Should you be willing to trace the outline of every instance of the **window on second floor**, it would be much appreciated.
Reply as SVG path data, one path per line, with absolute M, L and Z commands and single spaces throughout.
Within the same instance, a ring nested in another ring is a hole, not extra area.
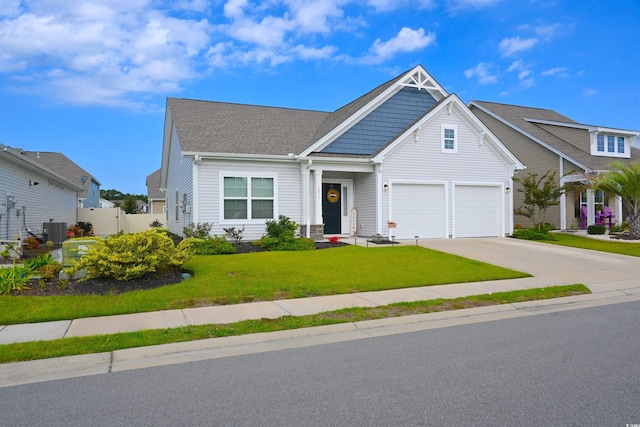
M 598 133 L 595 140 L 595 148 L 593 145 L 591 154 L 594 155 L 610 157 L 621 157 L 628 158 L 630 154 L 624 136 Z
M 457 130 L 457 125 L 444 125 L 444 123 L 441 127 L 442 135 L 442 152 L 456 153 L 458 149 Z

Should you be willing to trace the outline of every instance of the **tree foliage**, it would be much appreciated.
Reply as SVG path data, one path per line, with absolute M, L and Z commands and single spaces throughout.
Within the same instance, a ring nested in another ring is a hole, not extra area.
M 640 162 L 629 164 L 625 164 L 621 162 L 615 162 L 610 165 L 611 171 L 594 178 L 592 182 L 592 187 L 596 190 L 601 190 L 608 194 L 621 197 L 623 203 L 629 214 L 629 233 L 632 238 L 640 239 Z
M 135 199 L 142 200 L 146 203 L 148 203 L 148 196 L 144 194 L 140 194 L 122 193 L 121 191 L 114 189 L 106 189 L 108 190 L 100 189 L 100 197 L 110 201 L 115 201 L 119 200 L 124 201 L 128 197 L 132 197 Z
M 516 215 L 521 215 L 530 219 L 533 224 L 533 228 L 537 230 L 542 230 L 546 222 L 546 212 L 549 207 L 558 205 L 561 195 L 566 191 L 565 187 L 560 185 L 555 171 L 548 171 L 540 177 L 537 173 L 531 173 L 519 178 L 514 178 L 514 181 L 520 183 L 521 187 L 516 190 L 524 194 L 523 206 L 518 207 L 515 211 Z

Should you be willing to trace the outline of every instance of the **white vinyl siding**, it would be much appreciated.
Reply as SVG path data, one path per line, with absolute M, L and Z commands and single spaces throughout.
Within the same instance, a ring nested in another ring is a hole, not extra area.
M 179 235 L 183 235 L 183 229 L 188 226 L 191 222 L 202 222 L 193 217 L 193 212 L 198 210 L 193 207 L 194 200 L 193 197 L 193 182 L 194 170 L 193 159 L 181 156 L 181 148 L 174 128 L 172 133 L 169 156 L 169 164 L 167 182 L 167 228 L 172 232 Z M 187 204 L 192 206 L 191 210 L 183 204 L 184 199 Z M 177 199 L 175 196 L 177 192 Z
M 303 224 L 301 204 L 301 196 L 300 169 L 297 163 L 210 160 L 204 159 L 198 163 L 198 184 L 197 195 L 199 206 L 199 221 L 214 224 L 210 234 L 224 235 L 224 228 L 233 227 L 240 229 L 245 228 L 243 239 L 247 241 L 258 240 L 266 231 L 266 218 L 224 219 L 224 177 L 240 177 L 273 178 L 273 219 L 283 214 L 299 225 Z M 272 200 L 268 197 L 262 200 Z
M 361 236 L 370 236 L 376 234 L 376 181 L 374 173 L 362 173 L 356 175 L 356 179 L 354 184 L 355 188 L 355 207 L 357 210 L 357 234 Z
M 78 193 L 55 178 L 37 171 L 25 169 L 12 161 L 0 160 L 0 206 L 0 223 L 0 239 L 14 240 L 16 237 L 27 238 L 25 227 L 33 233 L 40 236 L 42 232 L 43 223 L 50 221 L 72 225 L 77 222 Z M 15 208 L 8 211 L 6 210 L 7 196 L 13 196 L 16 201 Z M 20 209 L 20 216 L 16 215 Z M 39 185 L 33 185 L 36 181 Z
M 392 183 L 392 188 L 399 183 L 419 182 L 426 183 L 445 183 L 445 213 L 441 213 L 439 204 L 434 203 L 430 209 L 438 212 L 444 222 L 440 236 L 452 238 L 455 225 L 453 190 L 454 183 L 466 183 L 499 185 L 501 189 L 512 186 L 510 167 L 500 158 L 489 144 L 481 143 L 478 133 L 472 130 L 465 120 L 459 117 L 454 110 L 452 114 L 442 113 L 425 124 L 386 157 L 382 166 L 382 181 Z M 411 230 L 402 230 L 403 226 L 396 217 L 396 194 L 392 199 L 383 190 L 382 195 L 382 222 L 385 226 L 389 220 L 396 221 L 397 228 L 396 233 L 410 238 L 421 233 Z M 510 197 L 502 196 L 498 207 L 501 213 L 499 236 L 503 236 L 512 227 Z M 453 156 L 443 153 L 442 146 L 443 129 L 456 128 L 457 155 Z M 383 233 L 391 232 L 384 227 Z M 418 226 L 413 226 L 415 230 L 419 230 Z

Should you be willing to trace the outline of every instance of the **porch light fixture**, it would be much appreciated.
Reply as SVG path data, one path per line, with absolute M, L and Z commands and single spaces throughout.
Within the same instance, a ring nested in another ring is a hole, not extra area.
M 506 194 L 507 193 L 511 192 L 511 188 L 510 187 L 506 187 L 505 190 Z
M 388 191 L 389 189 L 389 185 L 385 183 L 384 185 L 383 183 L 383 191 Z

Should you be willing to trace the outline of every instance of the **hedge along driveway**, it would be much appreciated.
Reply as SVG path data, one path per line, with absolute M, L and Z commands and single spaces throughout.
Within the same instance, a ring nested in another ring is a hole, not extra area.
M 3 309 L 0 313 L 0 324 L 25 323 L 184 308 L 209 305 L 339 294 L 445 284 L 530 277 L 527 274 L 417 246 L 401 246 L 378 248 L 365 248 L 357 246 L 345 246 L 329 249 L 298 252 L 270 252 L 217 256 L 196 256 L 183 266 L 194 273 L 194 277 L 182 283 L 144 291 L 138 291 L 115 295 L 35 297 L 0 296 Z

